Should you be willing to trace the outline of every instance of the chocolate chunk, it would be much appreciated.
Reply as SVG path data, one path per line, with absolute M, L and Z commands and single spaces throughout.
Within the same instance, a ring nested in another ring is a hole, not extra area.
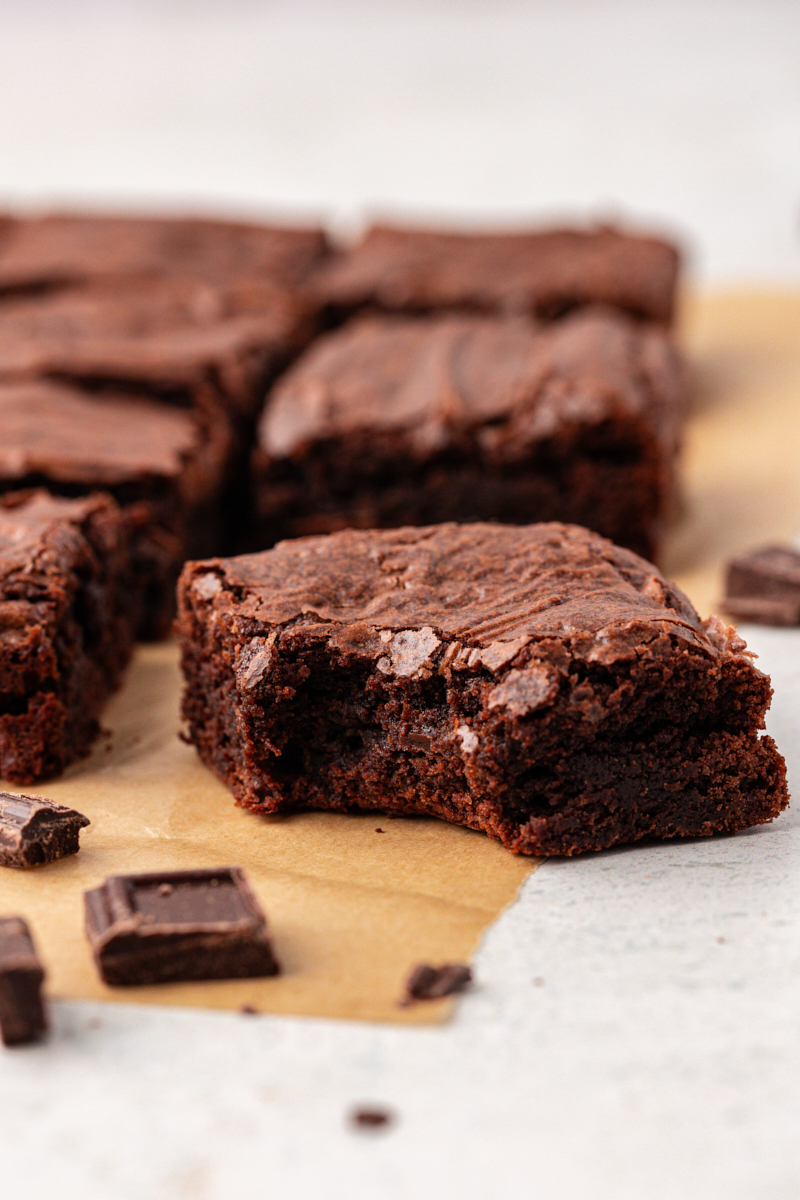
M 354 1110 L 351 1114 L 351 1123 L 357 1127 L 375 1129 L 385 1127 L 392 1122 L 392 1114 L 387 1110 L 375 1107 L 365 1107 Z
M 79 851 L 79 830 L 90 824 L 89 819 L 75 810 L 55 803 L 45 797 L 1 792 L 0 797 L 0 866 L 25 867 L 51 862 Z
M 411 973 L 406 983 L 406 994 L 409 999 L 427 1000 L 436 999 L 463 992 L 472 981 L 472 970 L 464 964 L 450 963 L 435 967 L 421 962 Z
M 741 620 L 770 625 L 791 626 L 800 624 L 800 551 L 792 546 L 770 545 L 747 552 L 728 563 L 726 575 L 725 598 L 719 604 L 725 612 Z
M 27 923 L 20 916 L 0 917 L 0 1032 L 4 1045 L 9 1046 L 33 1042 L 46 1031 L 47 1022 L 41 994 L 44 971 L 36 953 Z
M 265 915 L 239 866 L 110 877 L 104 884 L 85 893 L 86 932 L 100 973 L 107 984 L 123 986 L 206 979 L 221 979 L 275 975 L 279 970 L 269 939 Z

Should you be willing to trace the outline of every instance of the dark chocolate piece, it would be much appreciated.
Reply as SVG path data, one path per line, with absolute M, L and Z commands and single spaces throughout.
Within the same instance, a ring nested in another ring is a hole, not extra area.
M 130 657 L 137 611 L 133 574 L 135 564 L 130 515 L 122 511 L 109 496 L 98 495 L 66 500 L 41 491 L 0 497 L 0 777 L 22 784 L 55 775 L 87 749 L 98 732 L 98 717 L 109 694 L 114 690 Z
M 278 974 L 279 968 L 269 940 L 266 918 L 240 867 L 228 867 L 110 877 L 104 884 L 85 893 L 86 932 L 100 973 L 107 985 L 130 986 L 192 980 L 240 978 Z
M 351 1113 L 350 1120 L 353 1125 L 365 1129 L 377 1129 L 387 1127 L 393 1120 L 392 1114 L 386 1109 L 374 1107 L 360 1107 Z
M 771 693 L 769 679 L 754 666 L 741 639 L 714 617 L 703 623 L 689 601 L 649 563 L 581 527 L 552 525 L 446 525 L 385 531 L 350 531 L 281 543 L 266 553 L 187 564 L 180 582 L 179 622 L 186 686 L 183 709 L 192 742 L 245 808 L 272 813 L 307 808 L 435 815 L 489 833 L 514 851 L 539 855 L 572 854 L 645 838 L 707 835 L 771 821 L 787 804 L 785 765 L 770 737 L 760 734 Z
M 184 559 L 218 551 L 223 527 L 222 495 L 232 453 L 230 429 L 224 421 L 123 392 L 95 393 L 51 381 L 0 382 L 0 492 L 43 486 L 51 492 L 72 496 L 103 490 L 111 493 L 125 510 L 133 529 L 133 585 L 140 610 L 138 620 L 140 637 L 162 636 L 168 629 L 174 610 L 174 585 Z
M 770 625 L 785 626 L 800 625 L 800 551 L 794 546 L 770 545 L 740 555 L 729 563 L 726 571 L 725 596 L 720 605 L 723 611 L 740 620 Z
M 27 867 L 52 861 L 77 853 L 79 849 L 79 831 L 90 824 L 89 819 L 75 810 L 58 804 L 44 797 L 0 792 L 0 866 Z
M 504 233 L 471 233 L 375 225 L 352 250 L 320 267 L 315 284 L 318 295 L 338 317 L 363 308 L 419 313 L 446 309 L 488 313 L 512 313 L 549 319 L 586 304 L 606 303 L 633 315 L 667 323 L 672 319 L 679 257 L 675 246 L 659 238 L 640 236 L 609 227 L 545 229 Z
M 470 966 L 458 963 L 448 963 L 435 967 L 429 964 L 422 963 L 413 969 L 405 985 L 406 995 L 409 999 L 420 1000 L 429 1000 L 442 998 L 465 991 L 471 983 L 473 978 Z
M 0 917 L 0 1034 L 5 1045 L 11 1046 L 33 1042 L 43 1035 L 48 1027 L 41 991 L 45 972 L 37 956 L 28 926 L 23 918 L 16 916 Z
M 667 333 L 655 326 L 644 327 L 609 309 L 578 312 L 556 325 L 535 328 L 527 320 L 469 316 L 427 318 L 375 317 L 359 320 L 316 342 L 275 385 L 261 420 L 253 473 L 259 549 L 286 537 L 328 532 L 347 526 L 365 528 L 434 524 L 444 521 L 500 520 L 518 524 L 555 519 L 587 526 L 648 557 L 656 556 L 672 499 L 675 458 L 683 419 L 683 371 Z

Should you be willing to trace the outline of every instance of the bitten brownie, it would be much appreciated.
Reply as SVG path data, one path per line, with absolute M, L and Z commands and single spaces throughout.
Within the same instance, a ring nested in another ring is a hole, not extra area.
M 648 557 L 656 557 L 673 490 L 674 464 L 683 417 L 683 371 L 669 336 L 659 327 L 642 325 L 611 309 L 577 311 L 558 323 L 537 328 L 525 319 L 466 316 L 361 318 L 316 342 L 274 387 L 261 421 L 252 467 L 259 550 L 283 538 L 353 527 L 365 528 L 431 524 L 446 521 L 500 520 L 518 524 L 553 519 L 585 525 Z
M 231 449 L 228 423 L 214 421 L 210 415 L 195 413 L 126 393 L 92 393 L 47 380 L 0 384 L 0 492 L 42 486 L 53 492 L 73 496 L 100 490 L 109 492 L 121 503 L 133 524 L 133 587 L 139 608 L 138 628 L 142 637 L 158 636 L 167 631 L 174 611 L 174 584 L 183 561 L 188 557 L 218 550 L 224 516 L 221 500 Z
M 514 851 L 539 855 L 572 854 L 648 837 L 667 838 L 736 830 L 773 819 L 787 804 L 784 762 L 770 738 L 760 734 L 771 692 L 769 679 L 754 667 L 741 638 L 714 618 L 703 623 L 685 597 L 642 559 L 581 528 L 554 523 L 520 527 L 487 524 L 376 532 L 351 531 L 282 543 L 266 553 L 186 564 L 179 586 L 179 622 L 186 685 L 183 710 L 191 738 L 204 761 L 231 787 L 239 804 L 258 813 L 311 808 L 433 815 L 489 833 Z
M 364 308 L 421 313 L 448 308 L 487 313 L 514 313 L 550 319 L 587 304 L 606 303 L 638 317 L 668 323 L 673 315 L 679 256 L 675 247 L 660 238 L 641 236 L 610 227 L 542 229 L 511 233 L 469 233 L 376 224 L 351 251 L 322 265 L 314 278 L 314 291 L 335 318 Z
M 0 776 L 22 784 L 56 774 L 87 749 L 98 730 L 98 716 L 110 692 L 117 686 L 132 649 L 130 520 L 107 495 L 69 500 L 34 491 L 0 499 Z

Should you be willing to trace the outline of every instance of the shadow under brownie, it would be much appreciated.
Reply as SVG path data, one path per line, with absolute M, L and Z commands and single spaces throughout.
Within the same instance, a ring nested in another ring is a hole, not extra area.
M 185 680 L 184 716 L 197 751 L 247 809 L 271 813 L 307 808 L 433 815 L 486 832 L 517 852 L 540 855 L 571 854 L 650 837 L 694 836 L 733 831 L 773 819 L 787 804 L 785 765 L 772 740 L 760 733 L 771 692 L 768 678 L 754 667 L 741 638 L 714 618 L 703 623 L 686 598 L 644 560 L 581 528 L 553 523 L 532 526 L 450 525 L 382 532 L 351 531 L 282 543 L 265 553 L 186 564 L 179 587 L 179 623 Z
M 553 519 L 586 525 L 648 557 L 658 557 L 661 533 L 672 502 L 675 461 L 683 418 L 683 370 L 671 340 L 661 328 L 638 323 L 611 309 L 592 309 L 575 313 L 556 324 L 537 327 L 525 319 L 464 316 L 361 318 L 318 340 L 273 387 L 260 422 L 252 465 L 257 549 L 284 538 L 354 527 L 365 528 L 431 524 L 444 521 L 499 520 L 520 524 Z
M 107 495 L 70 500 L 35 491 L 0 498 L 0 777 L 24 784 L 56 774 L 86 750 L 99 730 L 97 719 L 105 701 L 117 685 L 133 648 L 131 521 Z

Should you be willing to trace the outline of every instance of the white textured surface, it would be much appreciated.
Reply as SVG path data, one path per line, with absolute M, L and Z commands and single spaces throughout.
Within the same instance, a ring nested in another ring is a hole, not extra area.
M 448 1027 L 417 1030 L 317 1021 L 72 1004 L 56 1006 L 56 1028 L 48 1045 L 4 1054 L 0 1066 L 0 1112 L 10 1115 L 0 1131 L 3 1178 L 14 1181 L 17 1200 L 44 1197 L 66 1185 L 81 1200 L 259 1199 L 272 1193 L 313 1200 L 398 1200 L 439 1195 L 481 1200 L 535 1196 L 600 1200 L 794 1200 L 800 1187 L 797 1122 L 800 1111 L 800 819 L 790 813 L 768 828 L 733 837 L 636 848 L 543 865 L 489 934 L 475 964 L 479 984 Z M 800 779 L 800 631 L 745 630 L 777 692 L 770 727 L 789 756 L 792 775 Z M 398 1120 L 383 1133 L 352 1131 L 346 1114 L 362 1101 L 390 1106 Z
M 628 1200 L 793 1200 L 800 1192 L 800 820 L 791 812 L 771 827 L 733 838 L 626 850 L 543 866 L 487 937 L 475 967 L 480 984 L 447 1028 L 423 1030 L 76 1004 L 56 1005 L 53 1037 L 44 1046 L 0 1054 L 0 1194 L 19 1200 L 229 1200 L 403 1200 L 426 1197 Z M 798 280 L 800 263 L 800 7 L 795 0 L 714 0 L 410 3 L 54 3 L 0 0 L 0 188 L 7 199 L 165 200 L 257 210 L 299 205 L 348 221 L 376 205 L 499 215 L 614 209 L 669 219 L 695 239 L 705 279 Z M 800 781 L 800 632 L 745 631 L 777 688 L 770 727 Z M 353 1132 L 345 1116 L 359 1101 L 388 1104 L 398 1119 L 385 1133 Z

